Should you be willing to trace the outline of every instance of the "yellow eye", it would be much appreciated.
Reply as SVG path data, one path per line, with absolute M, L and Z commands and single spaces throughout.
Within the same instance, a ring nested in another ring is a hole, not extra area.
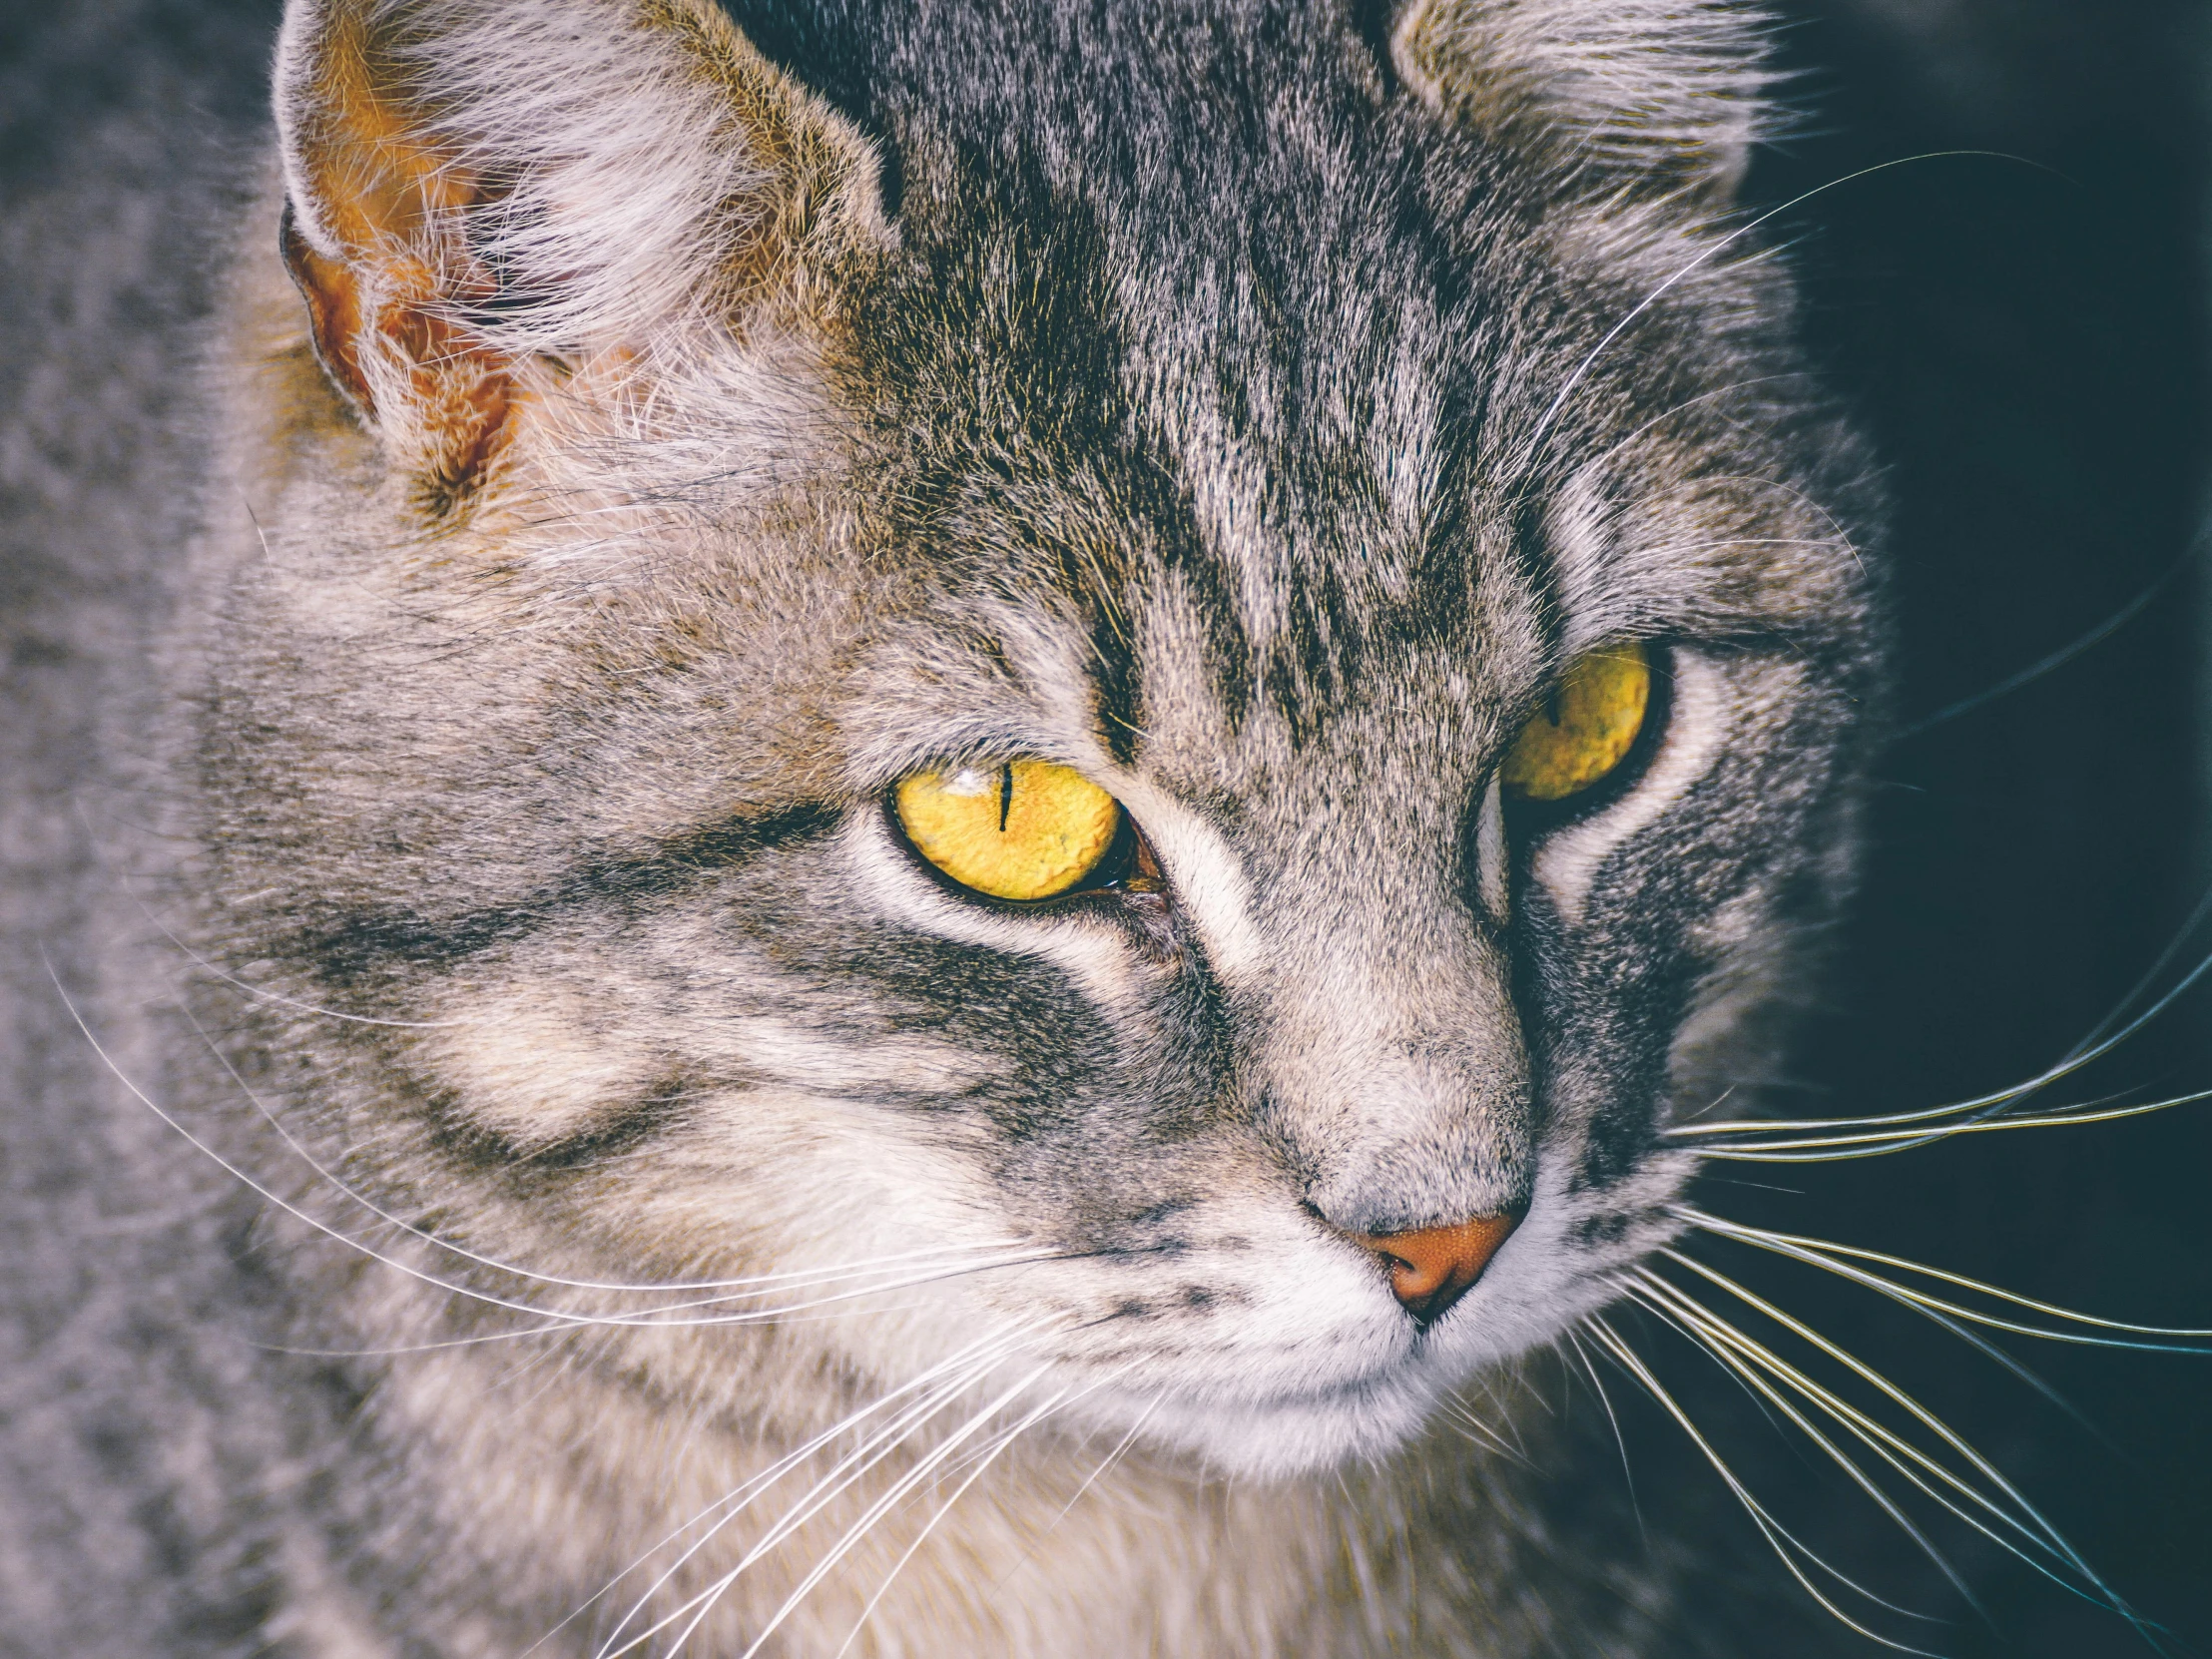
M 1123 813 L 1117 801 L 1070 769 L 1043 761 L 1024 760 L 993 768 L 967 768 L 947 774 L 919 774 L 898 784 L 893 803 L 902 828 L 917 850 L 950 878 L 982 893 L 1009 900 L 1041 900 L 1071 890 L 1098 867 L 1114 843 Z
M 1634 642 L 1586 654 L 1573 663 L 1538 713 L 1526 725 L 1506 757 L 1500 775 L 1505 792 L 1524 801 L 1555 802 L 1579 794 L 1610 774 L 1630 752 L 1644 723 L 1650 699 L 1651 673 L 1646 648 Z

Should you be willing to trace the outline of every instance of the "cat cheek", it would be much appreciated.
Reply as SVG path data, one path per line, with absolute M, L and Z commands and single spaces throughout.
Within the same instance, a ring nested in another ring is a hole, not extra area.
M 594 998 L 556 979 L 534 976 L 445 1002 L 438 1014 L 439 1029 L 424 1039 L 422 1056 L 439 1087 L 457 1100 L 471 1127 L 489 1133 L 523 1156 L 540 1153 L 581 1137 L 601 1135 L 650 1097 L 669 1066 L 612 1014 L 604 996 Z

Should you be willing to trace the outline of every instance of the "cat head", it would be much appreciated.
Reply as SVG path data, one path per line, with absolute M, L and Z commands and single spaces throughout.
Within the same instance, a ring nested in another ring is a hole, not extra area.
M 1395 1444 L 1477 1369 L 1559 1339 L 1657 1241 L 1691 1168 L 1656 1131 L 1757 1083 L 1848 872 L 1872 599 L 1852 538 L 1867 512 L 1863 459 L 1793 354 L 1788 286 L 1730 205 L 1760 115 L 1756 34 L 1730 6 L 1419 0 L 1380 25 L 1326 5 L 766 8 L 741 29 L 699 0 L 293 0 L 278 63 L 289 294 L 263 297 L 266 350 L 239 417 L 258 538 L 221 606 L 200 764 L 217 928 L 240 975 L 282 995 L 260 1015 L 295 1119 L 350 1149 L 364 1180 L 444 1236 L 544 1273 L 675 1280 L 783 1274 L 779 1323 L 597 1333 L 666 1397 L 704 1411 L 758 1409 L 763 1367 L 893 1384 L 984 1340 L 1029 1354 L 1079 1417 L 1249 1471 L 1307 1468 Z

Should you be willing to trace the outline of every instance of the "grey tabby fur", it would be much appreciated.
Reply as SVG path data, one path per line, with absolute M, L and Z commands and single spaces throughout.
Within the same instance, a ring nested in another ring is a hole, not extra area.
M 174 291 L 141 383 L 200 387 L 183 413 L 114 411 L 129 457 L 68 465 L 13 532 L 136 584 L 120 608 L 56 607 L 105 728 L 13 765 L 15 835 L 88 850 L 18 913 L 11 1226 L 56 1267 L 21 1297 L 1 1641 L 39 1654 L 587 1655 L 712 1588 L 786 1515 L 796 1523 L 705 1608 L 685 1651 L 881 1654 L 1807 1654 L 1841 1638 L 1769 1570 L 1711 1561 L 1694 1538 L 1641 1546 L 1594 1421 L 1552 1422 L 1515 1380 L 1663 1239 L 1693 1162 L 1655 1139 L 1670 1114 L 1746 1103 L 1848 883 L 1865 709 L 1878 690 L 1863 457 L 1794 354 L 1790 287 L 1730 199 L 1760 121 L 1757 19 L 1717 3 L 1421 0 L 1396 17 L 1322 3 L 737 6 L 765 57 L 692 0 L 296 0 L 276 67 L 292 230 L 318 260 L 353 258 L 326 194 L 371 167 L 330 135 L 362 61 L 446 177 L 493 182 L 385 257 L 434 271 L 435 375 L 396 332 L 368 340 L 351 402 L 322 370 L 277 251 L 281 187 L 227 156 L 163 211 L 237 234 L 219 298 Z M 1027 911 L 952 892 L 898 844 L 884 796 L 913 770 L 1030 755 L 1075 766 L 1123 800 L 1160 853 L 1167 893 L 1102 892 Z M 1630 639 L 1662 652 L 1665 729 L 1624 786 L 1575 817 L 1499 816 L 1492 778 L 1504 746 L 1575 653 Z M 1475 1291 L 1423 1331 L 1344 1237 L 1528 1208 Z M 666 1576 L 637 1558 L 820 1434 L 830 1436 Z M 934 1411 L 807 1515 L 802 1497 L 908 1401 Z M 1452 1419 L 1478 1382 L 1532 1461 L 1469 1440 Z M 479 369 L 507 389 L 496 446 L 454 426 Z M 155 227 L 112 270 L 184 271 Z M 90 372 L 62 334 L 24 351 L 49 377 Z M 913 1549 L 1000 1429 L 1029 1422 Z M 833 1573 L 806 1578 L 885 1498 Z M 53 418 L 26 390 L 10 432 Z

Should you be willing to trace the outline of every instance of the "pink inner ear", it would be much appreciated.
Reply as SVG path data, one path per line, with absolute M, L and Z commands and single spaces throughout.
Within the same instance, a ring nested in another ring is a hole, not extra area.
M 427 454 L 425 489 L 436 504 L 447 508 L 479 485 L 509 435 L 514 383 L 507 360 L 450 314 L 451 299 L 443 295 L 370 298 L 364 317 L 364 296 L 381 287 L 348 260 L 324 258 L 306 243 L 287 212 L 280 241 L 286 265 L 308 307 L 314 345 L 325 370 L 364 415 L 387 426 L 399 421 Z M 388 372 L 371 379 L 362 361 L 369 351 L 381 355 Z M 395 386 L 405 387 L 402 409 L 379 407 L 378 382 L 388 403 Z
M 287 208 L 281 231 L 281 249 L 288 270 L 308 307 L 314 346 L 325 370 L 364 415 L 386 425 L 399 421 L 428 453 L 426 488 L 442 505 L 450 505 L 479 484 L 508 437 L 513 385 L 509 363 L 452 314 L 467 292 L 412 292 L 390 280 L 412 273 L 368 270 L 354 257 L 329 259 L 310 247 Z M 380 356 L 387 371 L 372 378 L 363 361 L 370 351 Z M 404 408 L 379 407 L 400 386 Z M 424 266 L 412 260 L 403 263 L 419 274 Z
M 292 208 L 287 203 L 280 222 L 279 245 L 285 266 L 309 310 L 313 344 L 324 369 L 364 414 L 373 420 L 376 413 L 373 396 L 361 369 L 358 354 L 360 329 L 359 289 L 347 265 L 318 255 L 299 232 Z
M 450 507 L 481 482 L 506 440 L 513 400 L 511 363 L 467 326 L 464 307 L 495 295 L 498 283 L 468 250 L 461 217 L 482 198 L 468 172 L 454 166 L 421 116 L 379 94 L 376 54 L 355 13 L 343 12 L 318 44 L 307 91 L 313 118 L 300 123 L 296 155 L 308 202 L 287 205 L 280 234 L 281 255 L 309 309 L 314 346 L 328 374 L 359 409 L 424 459 L 424 491 L 439 508 Z M 300 226 L 301 217 L 319 227 L 336 252 L 320 251 Z

